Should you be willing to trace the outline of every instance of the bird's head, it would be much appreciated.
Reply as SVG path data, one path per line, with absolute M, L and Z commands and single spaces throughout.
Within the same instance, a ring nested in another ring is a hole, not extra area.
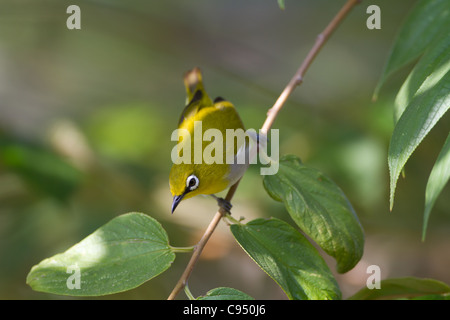
M 172 210 L 172 214 L 176 208 L 181 201 L 202 193 L 202 191 L 200 179 L 191 166 L 185 165 L 179 164 L 181 165 L 173 165 L 170 174 L 169 180 L 170 188 L 173 197 Z

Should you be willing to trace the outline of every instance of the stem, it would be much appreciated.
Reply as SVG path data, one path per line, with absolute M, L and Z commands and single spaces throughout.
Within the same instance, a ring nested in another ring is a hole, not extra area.
M 229 214 L 226 214 L 225 219 L 229 220 L 231 223 L 236 224 L 240 224 L 242 223 L 238 220 L 234 218 Z
M 348 0 L 338 13 L 323 31 L 323 32 L 318 35 L 315 43 L 300 67 L 292 78 L 279 97 L 272 108 L 268 112 L 267 117 L 261 129 L 262 134 L 267 134 L 279 112 L 295 88 L 303 82 L 304 75 L 319 52 L 320 50 L 333 32 L 353 7 L 362 0 Z
M 191 292 L 187 284 L 184 287 L 185 294 L 186 294 L 190 301 L 191 300 L 196 300 L 192 293 Z
M 178 253 L 189 253 L 194 251 L 195 250 L 195 246 L 183 247 L 176 247 L 170 246 L 170 248 L 173 252 Z
M 279 112 L 295 88 L 303 82 L 304 75 L 322 47 L 339 24 L 346 16 L 353 7 L 362 0 L 348 0 L 346 3 L 324 30 L 323 32 L 318 35 L 315 43 L 300 67 L 276 101 L 273 107 L 268 111 L 266 119 L 261 129 L 261 133 L 267 134 Z M 214 231 L 222 217 L 227 213 L 221 208 L 216 213 L 199 242 L 195 247 L 193 254 L 185 270 L 167 300 L 173 300 L 186 285 L 196 263 L 197 262 L 204 247 Z M 239 181 L 230 188 L 225 198 L 230 203 L 239 184 Z
M 183 288 L 184 288 L 203 249 L 221 219 L 226 213 L 221 207 L 216 213 L 206 230 L 202 237 L 195 247 L 193 254 L 185 270 L 177 283 L 168 298 L 168 300 L 173 300 Z M 240 181 L 240 180 L 230 188 L 225 198 L 227 201 L 231 201 L 234 194 Z

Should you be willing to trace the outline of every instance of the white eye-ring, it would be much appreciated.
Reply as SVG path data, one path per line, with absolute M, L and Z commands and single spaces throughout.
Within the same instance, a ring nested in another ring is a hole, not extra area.
M 189 190 L 192 191 L 196 189 L 198 187 L 199 183 L 199 179 L 194 175 L 190 175 L 187 179 L 186 181 L 186 185 Z

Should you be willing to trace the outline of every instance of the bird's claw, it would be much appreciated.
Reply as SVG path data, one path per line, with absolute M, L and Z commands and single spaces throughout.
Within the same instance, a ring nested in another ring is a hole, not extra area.
M 223 198 L 218 197 L 214 195 L 211 195 L 212 197 L 216 199 L 217 202 L 219 207 L 221 208 L 226 212 L 230 214 L 231 214 L 231 212 L 232 204 L 227 200 Z

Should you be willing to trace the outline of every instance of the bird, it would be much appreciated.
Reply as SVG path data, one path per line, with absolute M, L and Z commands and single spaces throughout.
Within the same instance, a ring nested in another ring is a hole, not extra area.
M 214 195 L 230 187 L 240 180 L 247 169 L 249 164 L 248 157 L 243 161 L 235 161 L 245 154 L 248 155 L 249 143 L 238 140 L 236 144 L 226 140 L 228 129 L 238 132 L 244 132 L 244 125 L 236 109 L 233 104 L 220 96 L 212 100 L 205 91 L 200 68 L 196 67 L 184 74 L 184 83 L 186 90 L 186 105 L 178 122 L 178 142 L 175 154 L 175 162 L 172 156 L 173 164 L 170 171 L 169 180 L 170 189 L 173 199 L 171 212 L 173 213 L 181 201 L 199 195 L 210 195 L 217 200 L 219 206 L 230 212 L 231 204 L 227 201 Z M 200 131 L 202 137 L 201 142 L 194 137 Z M 216 134 L 206 139 L 207 130 Z M 209 161 L 205 151 L 209 151 L 209 157 L 220 161 Z M 180 162 L 181 157 L 186 161 Z M 212 145 L 218 147 L 213 150 Z M 234 161 L 226 161 L 230 158 Z

